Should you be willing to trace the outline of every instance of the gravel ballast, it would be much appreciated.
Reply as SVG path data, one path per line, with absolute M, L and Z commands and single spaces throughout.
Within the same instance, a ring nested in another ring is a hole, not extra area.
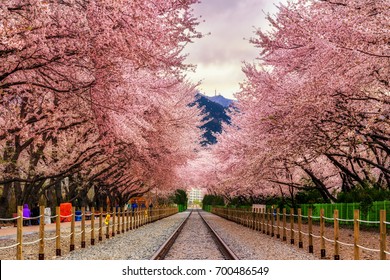
M 317 259 L 315 256 L 279 240 L 276 240 L 267 235 L 260 233 L 217 216 L 210 213 L 203 212 L 202 215 L 229 247 L 240 259 L 247 260 L 253 260 L 257 259 L 266 260 L 313 260 Z
M 188 212 L 182 212 L 136 229 L 114 238 L 109 239 L 102 243 L 95 246 L 92 246 L 86 249 L 74 251 L 67 255 L 56 259 L 71 260 L 124 260 L 128 259 L 135 260 L 139 260 L 150 259 L 151 257 L 180 224 L 188 215 Z
M 165 259 L 195 260 L 223 260 L 224 258 L 222 254 L 219 250 L 209 231 L 199 215 L 197 211 L 193 211 L 178 237 L 166 256 L 165 255 Z

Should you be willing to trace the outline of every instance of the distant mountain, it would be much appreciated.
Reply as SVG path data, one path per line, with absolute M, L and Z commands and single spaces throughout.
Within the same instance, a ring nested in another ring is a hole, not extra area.
M 225 98 L 225 97 L 221 95 L 218 95 L 214 96 L 204 96 L 207 98 L 212 101 L 221 105 L 225 108 L 228 108 L 234 101 L 231 99 Z
M 214 133 L 222 133 L 222 123 L 224 122 L 230 125 L 230 118 L 227 114 L 227 108 L 220 104 L 211 100 L 207 97 L 201 94 L 197 94 L 195 103 L 198 107 L 203 109 L 203 112 L 207 115 L 203 120 L 207 122 L 200 128 L 205 130 L 204 135 L 203 133 L 204 140 L 202 141 L 202 145 L 208 145 L 217 143 L 215 136 L 211 135 Z

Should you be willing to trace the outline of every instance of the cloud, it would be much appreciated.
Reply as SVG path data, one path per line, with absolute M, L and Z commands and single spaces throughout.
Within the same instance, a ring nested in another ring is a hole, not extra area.
M 243 81 L 244 76 L 241 71 L 242 61 L 254 61 L 260 51 L 247 41 L 253 36 L 256 28 L 266 29 L 268 25 L 265 19 L 265 13 L 275 13 L 276 9 L 273 4 L 281 1 L 273 0 L 203 0 L 203 2 L 194 6 L 194 14 L 204 20 L 199 26 L 199 30 L 206 34 L 211 33 L 191 44 L 185 49 L 188 54 L 187 62 L 198 65 L 196 73 L 188 75 L 196 81 L 203 79 L 201 87 L 206 94 L 214 95 L 214 90 L 228 97 L 232 97 L 232 94 L 239 89 L 239 82 Z M 228 75 L 223 78 L 222 75 Z
M 236 69 L 237 65 L 231 63 L 225 62 L 227 63 L 208 63 L 206 64 L 202 63 L 198 64 L 198 68 L 196 72 L 191 76 L 193 81 L 201 81 L 201 84 L 198 88 L 200 92 L 205 94 L 212 95 L 216 94 L 221 94 L 227 97 L 232 98 L 234 93 L 239 90 L 239 86 L 238 81 L 242 81 L 244 78 L 244 74 Z

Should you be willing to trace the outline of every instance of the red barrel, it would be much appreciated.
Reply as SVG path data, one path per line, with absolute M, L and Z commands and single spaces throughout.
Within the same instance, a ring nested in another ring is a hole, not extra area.
M 71 221 L 71 217 L 72 205 L 71 203 L 61 203 L 60 206 L 60 214 L 61 216 L 60 221 L 63 222 L 69 222 Z

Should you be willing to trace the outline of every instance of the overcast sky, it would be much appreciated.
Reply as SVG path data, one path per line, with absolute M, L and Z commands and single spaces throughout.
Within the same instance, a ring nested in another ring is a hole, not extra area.
M 274 5 L 283 2 L 287 2 L 287 0 L 202 0 L 202 4 L 194 5 L 195 15 L 205 21 L 200 24 L 198 29 L 204 33 L 212 33 L 202 38 L 197 40 L 186 48 L 188 55 L 187 62 L 197 65 L 196 73 L 192 73 L 187 76 L 194 82 L 202 81 L 198 91 L 207 95 L 221 94 L 228 98 L 232 98 L 234 93 L 239 90 L 239 83 L 245 79 L 241 69 L 243 61 L 253 62 L 260 51 L 247 41 L 254 36 L 255 28 L 268 29 L 269 25 L 265 19 L 266 13 L 276 14 L 277 9 Z

